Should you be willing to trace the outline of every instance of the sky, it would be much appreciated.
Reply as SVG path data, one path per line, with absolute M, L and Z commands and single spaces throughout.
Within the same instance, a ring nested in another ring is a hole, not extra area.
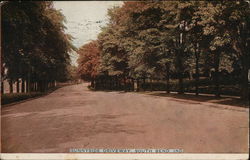
M 54 3 L 53 1 L 54 7 L 55 8 L 61 10 L 61 11 L 64 15 L 66 17 L 66 21 L 65 26 L 68 28 L 64 31 L 69 34 L 70 34 L 74 37 L 73 42 L 74 45 L 78 48 L 87 43 L 91 41 L 96 39 L 98 34 L 101 30 L 101 27 L 105 26 L 107 24 L 108 20 L 107 14 L 108 8 L 112 8 L 114 6 L 120 6 L 124 3 L 121 1 L 55 1 Z M 71 61 L 73 65 L 77 65 L 76 61 L 78 57 L 79 56 L 75 53 L 70 53 Z

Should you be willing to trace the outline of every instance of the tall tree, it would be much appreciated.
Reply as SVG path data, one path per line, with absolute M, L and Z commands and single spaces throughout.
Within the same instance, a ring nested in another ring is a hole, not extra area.
M 214 54 L 214 59 L 215 77 L 214 75 L 216 93 L 219 97 L 219 71 L 222 54 L 227 54 L 232 57 L 237 56 L 241 63 L 242 74 L 241 75 L 242 82 L 240 83 L 242 87 L 242 98 L 247 99 L 249 95 L 249 91 L 247 79 L 247 72 L 249 68 L 249 64 L 247 63 L 249 60 L 249 50 L 248 52 L 249 44 L 249 29 L 247 29 L 249 25 L 249 13 L 250 9 L 249 7 L 249 3 L 245 1 L 221 1 L 223 2 L 218 1 L 218 2 L 207 2 L 207 8 L 202 7 L 200 12 L 202 16 L 202 20 L 201 23 L 204 27 L 204 34 L 212 37 L 212 38 L 209 44 L 210 53 Z
M 89 81 L 91 81 L 91 84 L 94 88 L 94 82 L 96 77 L 99 73 L 100 59 L 100 52 L 99 47 L 97 41 L 93 41 L 89 43 L 82 46 L 77 52 L 79 55 L 79 57 L 77 61 L 78 63 L 78 73 L 82 79 Z
M 39 82 L 40 90 L 43 91 L 48 87 L 48 83 L 55 80 L 59 80 L 66 76 L 66 68 L 69 63 L 69 57 L 68 53 L 75 47 L 71 43 L 71 36 L 64 33 L 64 17 L 60 11 L 54 9 L 52 2 L 6 2 L 2 8 L 2 32 L 3 38 L 2 42 L 3 50 L 3 63 L 7 70 L 7 78 L 11 81 L 22 78 L 22 83 L 26 80 L 27 91 L 31 91 L 31 86 Z M 23 86 L 21 91 L 24 91 Z

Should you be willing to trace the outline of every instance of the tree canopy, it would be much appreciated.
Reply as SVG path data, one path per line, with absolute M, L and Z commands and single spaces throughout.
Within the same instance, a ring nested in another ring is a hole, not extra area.
M 31 2 L 6 2 L 2 7 L 2 21 L 1 25 L 2 31 L 2 70 L 7 70 L 7 74 L 2 73 L 2 77 L 12 81 L 21 78 L 25 80 L 34 82 L 43 81 L 46 83 L 57 80 L 60 81 L 66 80 L 67 74 L 67 66 L 70 65 L 69 53 L 76 48 L 71 44 L 72 36 L 65 33 L 64 31 L 66 27 L 64 26 L 65 18 L 61 11 L 55 9 L 52 2 Z
M 82 46 L 77 52 L 79 54 L 78 63 L 78 73 L 81 77 L 82 79 L 86 80 L 90 80 L 94 78 L 99 74 L 100 56 L 100 50 L 99 50 L 97 41 L 93 41 L 89 43 Z
M 194 75 L 196 84 L 196 93 L 199 94 L 199 78 L 203 75 L 210 75 L 212 83 L 214 84 L 216 94 L 219 96 L 220 90 L 221 77 L 224 72 L 229 73 L 239 78 L 238 84 L 242 87 L 241 95 L 244 99 L 248 98 L 248 88 L 247 73 L 249 69 L 249 16 L 250 9 L 249 2 L 245 1 L 164 1 L 151 2 L 140 1 L 136 2 L 126 2 L 120 7 L 111 8 L 108 13 L 109 20 L 108 24 L 104 27 L 98 37 L 97 41 L 99 45 L 100 53 L 99 60 L 100 64 L 99 69 L 99 73 L 113 73 L 135 79 L 151 78 L 156 79 L 162 79 L 177 78 L 179 83 L 178 93 L 184 93 L 183 79 Z

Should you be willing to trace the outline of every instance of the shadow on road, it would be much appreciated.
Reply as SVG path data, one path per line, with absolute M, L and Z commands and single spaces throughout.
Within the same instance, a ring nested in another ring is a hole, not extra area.
M 207 102 L 211 103 L 227 105 L 239 107 L 248 108 L 249 106 L 249 101 L 244 101 L 239 98 L 234 97 L 230 96 L 223 96 L 218 98 L 213 95 L 199 95 L 197 96 L 193 94 L 183 94 L 159 92 L 153 92 L 135 92 L 154 96 L 165 97 L 171 97 L 177 99 L 184 100 L 188 100 L 197 101 L 195 102 L 186 102 L 192 104 L 197 104 L 201 102 Z M 107 92 L 107 93 L 111 92 L 115 92 L 121 94 L 128 93 L 132 91 L 112 90 L 95 90 L 88 88 L 90 91 L 101 92 Z
M 156 93 L 152 92 L 154 93 L 148 93 L 147 95 L 157 96 L 164 97 L 172 97 L 172 98 L 188 100 L 196 101 L 197 103 L 202 102 L 208 102 L 217 104 L 230 105 L 240 107 L 248 108 L 249 106 L 249 102 L 241 100 L 240 98 L 229 97 L 225 97 L 215 98 L 214 96 L 198 95 L 199 96 L 188 94 L 183 94 L 183 95 L 171 93 Z

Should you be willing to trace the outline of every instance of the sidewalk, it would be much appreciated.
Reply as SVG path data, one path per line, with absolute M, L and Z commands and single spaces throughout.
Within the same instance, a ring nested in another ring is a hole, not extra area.
M 205 102 L 211 104 L 209 105 L 214 105 L 215 103 L 218 107 L 219 104 L 221 106 L 222 104 L 225 108 L 228 105 L 237 107 L 238 108 L 249 108 L 249 102 L 245 102 L 240 99 L 240 97 L 236 96 L 221 95 L 221 97 L 220 98 L 216 98 L 213 94 L 200 94 L 197 96 L 193 93 L 178 94 L 177 92 L 173 92 L 167 93 L 164 91 L 155 91 L 149 92 L 151 91 L 146 91 L 144 92 L 139 92 L 137 93 L 144 94 L 154 96 L 162 97 L 166 97 L 173 98 L 179 101 L 188 101 L 194 103 L 198 103 L 202 102 L 203 103 Z

